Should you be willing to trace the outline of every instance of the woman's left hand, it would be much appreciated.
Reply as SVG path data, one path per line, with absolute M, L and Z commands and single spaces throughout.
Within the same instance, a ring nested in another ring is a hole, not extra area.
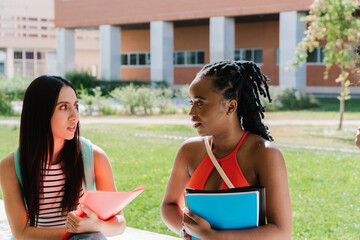
M 205 239 L 213 234 L 213 230 L 210 225 L 208 221 L 195 214 L 188 209 L 186 207 L 184 210 L 184 218 L 183 227 L 185 232 L 189 235 L 194 236 L 201 239 Z
M 96 214 L 83 205 L 81 205 L 81 210 L 87 215 L 84 217 L 80 217 L 76 216 L 74 212 L 70 212 L 67 217 L 66 227 L 68 232 L 76 233 L 91 232 L 96 232 L 101 231 L 101 227 L 103 222 L 102 220 L 98 218 Z

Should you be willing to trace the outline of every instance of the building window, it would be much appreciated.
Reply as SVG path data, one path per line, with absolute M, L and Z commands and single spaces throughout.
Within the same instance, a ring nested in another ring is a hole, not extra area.
M 321 64 L 323 63 L 324 55 L 323 51 L 324 47 L 315 47 L 313 51 L 311 52 L 307 52 L 308 56 L 306 62 L 309 63 L 317 64 Z
M 262 64 L 263 62 L 263 53 L 262 49 L 236 49 L 234 53 L 234 58 L 237 62 L 237 60 L 252 61 L 258 64 Z
M 121 54 L 121 65 L 136 66 L 141 66 L 150 65 L 150 53 L 142 52 L 144 53 L 125 53 Z
M 0 62 L 0 74 L 5 74 L 5 64 L 2 62 Z
M 14 59 L 23 59 L 23 55 L 22 51 L 14 51 Z
M 204 51 L 176 51 L 178 52 L 174 52 L 174 65 L 200 65 L 204 64 Z
M 34 52 L 30 52 L 26 51 L 25 56 L 26 54 L 26 59 L 34 59 Z

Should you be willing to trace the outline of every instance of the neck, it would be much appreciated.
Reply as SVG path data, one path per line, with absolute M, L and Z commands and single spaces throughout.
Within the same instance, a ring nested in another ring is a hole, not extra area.
M 220 154 L 224 152 L 233 151 L 239 142 L 241 138 L 245 132 L 242 128 L 238 122 L 237 122 L 228 127 L 226 131 L 220 134 L 214 135 L 212 136 L 213 146 L 213 151 L 218 153 Z
M 58 163 L 56 161 L 58 155 L 64 146 L 65 142 L 65 140 L 63 139 L 54 139 L 54 144 L 53 157 L 54 158 L 49 161 L 49 164 L 54 164 Z

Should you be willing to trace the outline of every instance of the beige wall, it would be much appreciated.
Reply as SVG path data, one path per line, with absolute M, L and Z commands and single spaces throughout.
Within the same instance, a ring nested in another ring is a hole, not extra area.
M 127 24 L 142 23 L 154 21 L 170 21 L 192 19 L 201 19 L 216 16 L 239 16 L 278 13 L 284 11 L 308 10 L 312 0 L 250 0 L 228 0 L 224 1 L 214 0 L 152 0 L 78 0 L 65 1 L 61 0 L 55 0 L 55 23 L 57 27 L 77 27 L 94 26 L 110 24 L 116 25 Z
M 271 80 L 270 85 L 279 85 L 279 67 L 276 63 L 276 49 L 279 45 L 279 21 L 268 21 L 265 22 L 239 23 L 235 25 L 235 49 L 244 48 L 261 48 L 263 51 L 263 64 L 260 66 L 265 75 L 267 75 Z
M 90 75 L 92 72 L 92 66 L 95 65 L 97 70 L 97 77 L 100 78 L 100 71 L 101 67 L 100 62 L 100 52 L 95 50 L 77 50 L 75 54 L 75 66 L 77 70 L 81 71 L 85 71 L 89 73 Z

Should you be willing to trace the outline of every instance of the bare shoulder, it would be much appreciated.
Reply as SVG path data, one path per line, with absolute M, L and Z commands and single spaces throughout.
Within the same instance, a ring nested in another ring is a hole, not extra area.
M 14 177 L 16 177 L 15 165 L 14 160 L 14 153 L 11 153 L 3 159 L 1 160 L 0 165 L 0 179 L 2 180 L 7 179 L 11 179 Z M 0 183 L 2 182 L 1 180 Z
M 248 149 L 252 156 L 252 160 L 254 161 L 255 165 L 261 166 L 265 166 L 267 164 L 279 164 L 283 165 L 284 163 L 284 159 L 282 154 L 278 147 L 274 143 L 267 140 L 259 136 L 251 134 L 249 137 L 249 149 Z
M 183 142 L 178 151 L 178 155 L 180 154 L 189 155 L 193 155 L 200 151 L 198 150 L 204 148 L 204 144 L 203 139 L 202 137 L 195 137 L 187 139 Z
M 93 151 L 94 155 L 94 159 L 99 158 L 107 158 L 107 156 L 104 150 L 98 146 L 94 144 L 92 144 Z
M 14 153 L 12 153 L 10 154 L 3 159 L 1 160 L 0 165 L 0 170 L 2 176 L 2 173 L 5 173 L 10 170 L 15 168 L 14 157 Z

